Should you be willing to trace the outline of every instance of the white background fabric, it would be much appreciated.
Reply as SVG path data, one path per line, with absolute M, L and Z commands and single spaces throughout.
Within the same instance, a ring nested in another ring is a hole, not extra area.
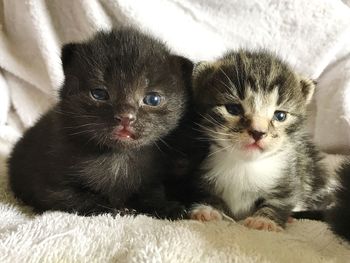
M 318 86 L 310 112 L 309 127 L 317 144 L 324 150 L 334 152 L 348 152 L 350 145 L 350 9 L 348 0 L 254 0 L 248 1 L 232 0 L 212 1 L 188 0 L 49 0 L 0 0 L 0 153 L 5 158 L 11 146 L 19 137 L 25 128 L 30 127 L 40 115 L 56 101 L 58 90 L 63 80 L 63 75 L 60 60 L 60 47 L 65 43 L 87 39 L 99 29 L 108 30 L 113 26 L 133 25 L 165 41 L 174 52 L 186 56 L 195 61 L 215 59 L 228 49 L 247 48 L 252 49 L 265 48 L 277 53 L 292 65 L 297 71 L 318 81 Z M 239 262 L 256 262 L 263 258 L 268 262 L 280 262 L 279 250 L 291 263 L 310 255 L 308 262 L 325 262 L 331 259 L 341 263 L 343 255 L 349 255 L 349 248 L 337 245 L 335 238 L 326 230 L 324 224 L 311 222 L 298 222 L 283 234 L 261 233 L 223 224 L 206 226 L 188 222 L 170 223 L 139 217 L 134 220 L 126 218 L 113 219 L 109 217 L 82 218 L 62 213 L 48 213 L 42 216 L 33 216 L 29 213 L 23 213 L 21 207 L 10 205 L 14 203 L 3 180 L 3 196 L 0 200 L 0 256 L 13 260 L 20 247 L 35 245 L 36 250 L 21 251 L 23 258 L 48 259 L 72 259 L 76 256 L 81 261 L 92 262 L 92 258 L 127 258 L 130 252 L 130 259 L 140 259 L 148 255 L 155 261 L 171 261 L 173 255 L 182 256 L 184 260 L 211 258 L 233 259 L 240 258 Z M 303 251 L 300 255 L 287 249 Z M 81 240 L 76 239 L 76 233 L 80 233 Z M 72 228 L 77 229 L 65 235 Z M 118 235 L 126 236 L 125 240 Z

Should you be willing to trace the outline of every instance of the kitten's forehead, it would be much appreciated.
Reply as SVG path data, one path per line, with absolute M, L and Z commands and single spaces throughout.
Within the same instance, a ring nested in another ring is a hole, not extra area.
M 278 90 L 278 86 L 275 86 L 272 90 L 268 91 L 260 89 L 254 90 L 248 85 L 245 90 L 245 94 L 244 98 L 241 103 L 247 115 L 263 115 L 267 116 L 272 114 L 278 105 L 279 95 Z
M 165 44 L 147 35 L 132 29 L 125 29 L 123 30 L 113 30 L 110 32 L 99 32 L 92 40 L 87 42 L 80 46 L 79 51 L 79 56 L 82 65 L 88 69 L 87 71 L 92 71 L 92 75 L 107 75 L 111 76 L 115 75 L 118 80 L 127 81 L 133 80 L 143 74 L 155 75 L 156 74 L 167 73 L 169 62 L 170 52 Z
M 287 106 L 294 105 L 302 96 L 298 76 L 284 63 L 275 58 L 270 55 L 262 53 L 255 54 L 245 53 L 234 53 L 233 55 L 223 58 L 221 62 L 217 63 L 219 68 L 217 71 L 220 76 L 221 82 L 230 87 L 232 97 L 238 98 L 242 101 L 253 111 L 264 107 L 273 106 Z
M 173 56 L 164 44 L 148 36 L 133 30 L 122 30 L 120 31 L 113 31 L 109 33 L 100 33 L 91 41 L 84 44 L 79 50 L 80 64 L 87 73 L 83 75 L 87 80 L 91 86 L 103 86 L 111 92 L 118 93 L 118 98 L 122 95 L 131 95 L 132 92 L 138 92 L 142 94 L 150 87 L 154 89 L 160 89 L 164 91 L 172 91 L 173 87 L 172 83 L 177 83 L 179 76 L 172 63 Z

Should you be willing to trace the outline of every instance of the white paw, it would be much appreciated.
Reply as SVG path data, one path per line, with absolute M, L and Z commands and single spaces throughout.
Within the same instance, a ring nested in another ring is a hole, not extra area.
M 193 206 L 190 212 L 190 218 L 194 220 L 203 221 L 215 221 L 222 220 L 222 213 L 218 210 L 210 206 L 199 204 L 201 205 L 197 205 Z
M 281 227 L 275 222 L 274 221 L 267 218 L 261 217 L 249 217 L 244 220 L 244 225 L 249 228 L 259 230 L 264 230 L 269 231 L 280 232 L 284 229 Z

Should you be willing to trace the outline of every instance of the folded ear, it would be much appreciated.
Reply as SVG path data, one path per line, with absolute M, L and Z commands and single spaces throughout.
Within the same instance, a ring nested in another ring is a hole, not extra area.
M 211 93 L 213 92 L 213 88 L 211 87 L 210 82 L 217 68 L 215 64 L 208 62 L 197 62 L 199 63 L 195 64 L 192 76 L 192 85 L 194 97 L 197 104 L 206 104 L 210 103 Z
M 63 99 L 70 96 L 70 95 L 76 93 L 79 88 L 79 80 L 77 76 L 75 76 L 74 71 L 73 63 L 74 59 L 77 54 L 78 50 L 78 48 L 81 44 L 70 43 L 65 45 L 64 45 L 61 50 L 61 57 L 62 65 L 65 77 L 64 85 L 61 87 L 60 92 L 60 98 Z
M 197 63 L 194 66 L 192 77 L 192 79 L 193 85 L 197 87 L 200 86 L 206 82 L 211 76 L 214 70 L 214 66 L 209 62 L 202 61 Z
M 61 50 L 61 57 L 62 65 L 64 69 L 70 64 L 73 59 L 74 54 L 77 49 L 77 46 L 80 44 L 70 43 L 64 45 Z
M 191 78 L 193 69 L 193 65 L 194 65 L 192 61 L 182 56 L 174 55 L 172 57 L 174 63 L 180 67 L 180 70 L 184 79 L 186 84 L 190 85 L 191 81 Z
M 302 77 L 300 81 L 301 89 L 302 92 L 306 102 L 306 104 L 310 103 L 311 100 L 313 96 L 315 88 L 316 88 L 316 81 L 314 80 Z

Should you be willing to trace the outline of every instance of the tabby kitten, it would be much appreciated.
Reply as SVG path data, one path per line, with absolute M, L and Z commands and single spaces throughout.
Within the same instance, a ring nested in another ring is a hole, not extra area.
M 206 139 L 210 141 L 210 150 L 201 167 L 200 178 L 203 187 L 215 197 L 215 203 L 211 197 L 203 201 L 204 205 L 195 205 L 191 212 L 191 218 L 202 220 L 220 219 L 221 215 L 217 208 L 237 220 L 244 219 L 244 224 L 249 228 L 279 231 L 284 227 L 292 211 L 296 209 L 303 210 L 324 209 L 333 203 L 333 191 L 337 186 L 336 168 L 345 160 L 332 156 L 324 157 L 312 143 L 309 137 L 304 131 L 306 108 L 312 97 L 315 86 L 314 82 L 296 73 L 285 63 L 273 55 L 266 52 L 241 51 L 229 53 L 213 63 L 201 63 L 196 66 L 193 76 L 193 86 L 196 105 L 202 119 L 198 125 Z M 330 160 L 335 165 L 326 165 Z
M 171 54 L 163 43 L 134 29 L 127 28 L 108 32 L 100 32 L 86 42 L 65 45 L 62 50 L 62 58 L 65 80 L 60 92 L 60 101 L 25 133 L 22 139 L 16 144 L 9 160 L 10 185 L 16 196 L 39 211 L 58 210 L 77 213 L 83 215 L 134 211 L 162 218 L 181 218 L 184 213 L 184 206 L 174 200 L 170 200 L 163 182 L 171 176 L 171 167 L 182 147 L 173 143 L 178 141 L 179 132 L 188 114 L 188 105 L 190 98 L 190 80 L 193 66 L 189 60 Z

